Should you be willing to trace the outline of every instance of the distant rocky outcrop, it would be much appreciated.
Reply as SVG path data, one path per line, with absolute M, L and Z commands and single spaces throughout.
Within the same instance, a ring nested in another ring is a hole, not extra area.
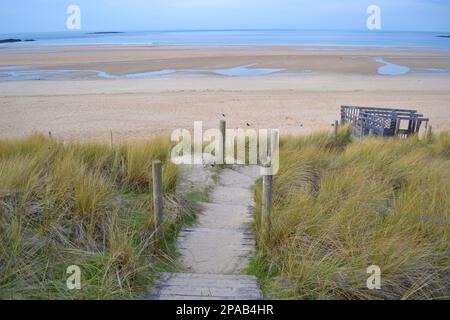
M 19 39 L 15 39 L 12 38 L 8 39 L 0 39 L 0 43 L 11 43 L 20 42 L 23 40 Z
M 20 39 L 11 38 L 7 39 L 0 39 L 0 43 L 15 43 L 24 41 L 27 42 L 31 42 L 36 40 L 32 39 L 26 39 L 24 40 Z
M 97 35 L 110 34 L 120 34 L 125 32 L 110 31 L 106 31 L 104 32 L 91 32 L 87 34 Z

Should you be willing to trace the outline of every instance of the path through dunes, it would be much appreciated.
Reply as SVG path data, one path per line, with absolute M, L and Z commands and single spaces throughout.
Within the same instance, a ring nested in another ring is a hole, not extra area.
M 263 298 L 256 277 L 243 274 L 248 264 L 249 258 L 254 254 L 255 244 L 254 234 L 249 228 L 253 220 L 253 185 L 259 176 L 259 167 L 255 166 L 243 167 L 228 168 L 221 171 L 219 181 L 210 194 L 210 203 L 201 203 L 202 211 L 198 216 L 196 224 L 191 227 L 184 228 L 178 237 L 177 248 L 181 255 L 180 261 L 187 273 L 164 273 L 159 275 L 157 283 L 145 298 L 166 300 L 175 299 L 186 299 L 190 300 L 203 299 L 214 299 L 218 300 L 235 299 L 251 300 Z M 205 178 L 199 178 L 199 171 L 195 179 L 205 182 Z M 183 168 L 183 170 L 191 170 L 192 166 Z M 196 171 L 200 170 L 197 166 Z

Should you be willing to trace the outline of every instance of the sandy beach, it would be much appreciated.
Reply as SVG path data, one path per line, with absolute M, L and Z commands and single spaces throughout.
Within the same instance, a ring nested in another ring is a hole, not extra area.
M 0 47 L 0 69 L 13 66 L 34 70 L 71 70 L 77 72 L 47 80 L 5 81 L 5 74 L 0 79 L 0 137 L 22 137 L 34 132 L 51 132 L 55 136 L 63 138 L 92 139 L 109 139 L 110 129 L 118 140 L 144 137 L 157 133 L 168 133 L 177 128 L 192 129 L 194 121 L 203 121 L 205 127 L 215 127 L 224 113 L 229 127 L 245 127 L 248 122 L 253 128 L 280 128 L 282 133 L 309 133 L 317 129 L 330 128 L 331 123 L 339 117 L 339 108 L 342 104 L 413 108 L 428 117 L 436 130 L 450 130 L 450 72 L 436 72 L 450 70 L 450 57 L 446 53 L 432 52 L 387 51 L 368 48 L 339 47 L 335 48 L 290 46 L 204 47 L 92 46 L 55 47 L 48 46 L 30 46 L 26 47 Z M 240 66 L 281 70 L 270 74 L 257 76 L 228 76 L 216 73 L 218 69 L 234 68 Z M 409 68 L 409 72 L 402 75 L 381 75 L 376 72 L 381 65 L 377 59 Z M 153 72 L 163 70 L 176 70 L 168 76 L 140 78 L 121 78 L 120 75 Z M 112 79 L 87 76 L 89 70 L 101 71 L 118 77 Z

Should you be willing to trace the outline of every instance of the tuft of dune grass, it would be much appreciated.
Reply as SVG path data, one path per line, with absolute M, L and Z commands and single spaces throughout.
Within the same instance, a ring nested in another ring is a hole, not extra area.
M 171 144 L 167 137 L 156 137 L 147 141 L 119 144 L 112 147 L 106 144 L 93 142 L 87 143 L 64 142 L 36 134 L 24 139 L 0 139 L 0 299 L 39 299 L 43 298 L 68 299 L 100 299 L 136 297 L 152 279 L 152 275 L 164 257 L 160 254 L 161 250 L 153 239 L 154 229 L 151 201 L 151 163 L 155 158 L 164 161 L 163 178 L 166 196 L 172 203 L 176 180 L 176 168 L 169 160 Z M 71 265 L 79 265 L 82 271 L 82 290 L 69 291 L 66 286 L 66 268 Z M 174 228 L 181 219 L 182 208 L 176 211 L 168 210 L 166 222 L 168 228 Z
M 274 202 L 271 235 L 258 234 L 258 254 L 251 266 L 252 271 L 258 275 L 267 295 L 272 298 L 303 299 L 450 299 L 450 135 L 446 133 L 435 136 L 429 141 L 415 137 L 407 139 L 387 138 L 370 138 L 352 141 L 349 128 L 345 127 L 340 130 L 337 139 L 325 132 L 306 137 L 284 137 L 281 142 L 280 171 L 274 178 Z M 381 269 L 381 290 L 369 290 L 365 284 L 369 275 L 365 272 L 370 265 L 378 265 Z M 256 190 L 257 211 L 259 215 L 261 187 L 260 183 Z

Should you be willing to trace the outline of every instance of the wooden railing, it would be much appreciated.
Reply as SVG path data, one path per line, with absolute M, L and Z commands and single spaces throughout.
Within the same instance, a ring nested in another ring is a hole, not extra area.
M 422 114 L 418 114 L 417 110 L 409 109 L 402 109 L 355 106 L 341 106 L 341 124 L 349 123 L 353 126 L 353 135 L 360 137 L 371 134 L 379 136 L 400 136 L 409 137 L 407 136 L 418 134 L 423 122 L 428 125 L 429 118 L 424 118 Z M 402 126 L 406 121 L 408 125 L 406 129 L 402 129 Z

